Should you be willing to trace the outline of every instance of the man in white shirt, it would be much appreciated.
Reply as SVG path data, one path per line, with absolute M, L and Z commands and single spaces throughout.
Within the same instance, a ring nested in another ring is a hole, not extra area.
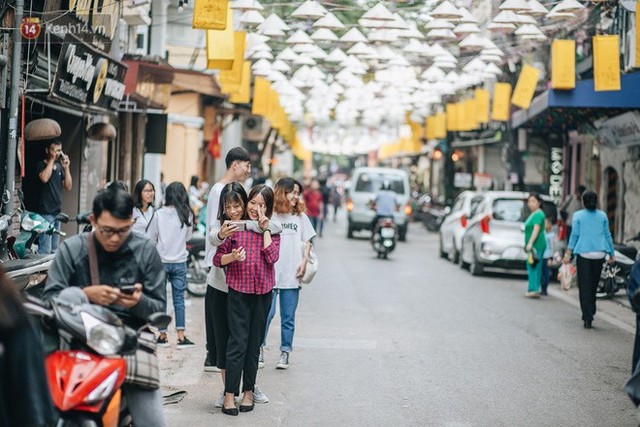
M 225 162 L 227 169 L 225 173 L 220 180 L 211 189 L 207 201 L 206 224 L 207 235 L 211 227 L 217 219 L 221 192 L 225 185 L 234 182 L 244 183 L 248 178 L 251 172 L 251 164 L 249 154 L 247 150 L 241 147 L 233 147 L 227 154 L 225 158 Z M 215 352 L 213 347 L 215 343 L 212 335 L 213 325 L 213 306 L 211 300 L 211 292 L 208 291 L 205 297 L 205 323 L 207 356 L 205 360 L 204 367 L 204 371 L 217 371 L 214 359 Z M 211 244 L 208 236 L 206 236 L 205 245 L 205 266 L 215 268 L 212 262 L 217 248 Z

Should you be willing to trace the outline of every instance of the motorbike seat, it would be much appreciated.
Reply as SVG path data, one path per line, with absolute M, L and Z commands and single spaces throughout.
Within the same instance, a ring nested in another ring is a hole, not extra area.
M 187 248 L 189 252 L 197 252 L 204 251 L 205 249 L 205 237 L 201 236 L 195 236 L 187 242 Z
M 631 260 L 635 260 L 638 253 L 637 249 L 631 246 L 624 245 L 614 244 L 614 249 L 620 252 L 631 259 Z
M 31 255 L 29 258 L 10 260 L 3 262 L 2 265 L 6 272 L 10 272 L 28 268 L 43 264 L 53 259 L 55 257 L 52 255 Z

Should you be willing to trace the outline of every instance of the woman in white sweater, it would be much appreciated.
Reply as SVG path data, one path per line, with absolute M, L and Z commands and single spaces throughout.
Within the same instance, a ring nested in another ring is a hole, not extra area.
M 178 340 L 177 349 L 191 348 L 196 345 L 185 336 L 185 313 L 184 294 L 186 289 L 188 252 L 186 248 L 186 242 L 192 238 L 194 215 L 190 206 L 187 192 L 183 184 L 179 182 L 173 182 L 166 187 L 165 204 L 161 209 L 156 211 L 148 231 L 149 238 L 156 242 L 158 252 L 162 260 L 167 280 L 171 282 L 175 321 Z M 162 331 L 157 341 L 158 346 L 169 346 L 166 331 Z

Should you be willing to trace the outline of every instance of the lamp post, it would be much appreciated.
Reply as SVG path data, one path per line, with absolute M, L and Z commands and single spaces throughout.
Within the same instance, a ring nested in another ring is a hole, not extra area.
M 16 157 L 17 142 L 18 120 L 19 115 L 18 104 L 20 92 L 20 68 L 22 56 L 22 38 L 20 26 L 22 21 L 23 16 L 24 0 L 16 0 L 13 24 L 13 44 L 11 58 L 11 70 L 10 87 L 8 141 L 7 145 L 6 192 L 8 201 L 4 207 L 5 213 L 11 215 L 13 212 L 13 199 L 15 188 L 15 179 Z

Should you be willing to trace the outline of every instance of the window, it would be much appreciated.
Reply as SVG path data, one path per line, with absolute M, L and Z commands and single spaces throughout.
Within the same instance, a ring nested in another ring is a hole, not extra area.
M 526 203 L 526 200 L 522 199 L 496 199 L 493 203 L 493 218 L 497 220 L 516 222 L 521 222 L 525 221 L 529 213 Z
M 398 194 L 405 194 L 408 192 L 405 186 L 405 180 L 402 175 L 371 173 L 364 172 L 366 173 L 361 173 L 356 184 L 355 189 L 356 192 L 375 192 L 379 191 L 385 181 L 389 181 L 391 186 L 391 190 Z
M 471 200 L 470 205 L 470 212 L 469 216 L 471 217 L 475 216 L 476 212 L 482 201 L 482 197 L 475 197 Z

